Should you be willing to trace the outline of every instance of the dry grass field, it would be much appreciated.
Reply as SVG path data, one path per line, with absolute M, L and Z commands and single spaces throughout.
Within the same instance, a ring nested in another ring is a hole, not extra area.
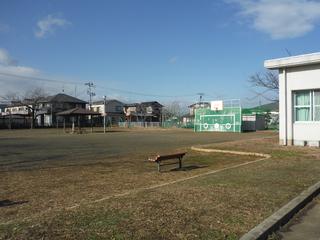
M 64 134 L 59 130 L 38 130 L 0 131 L 0 239 L 236 239 L 309 186 L 319 180 L 320 166 L 320 151 L 317 149 L 277 146 L 277 133 L 271 132 L 245 133 L 195 133 L 189 130 L 115 130 L 106 134 L 99 133 L 76 135 Z M 148 156 L 160 153 L 170 153 L 179 151 L 187 151 L 182 170 L 177 170 L 174 166 L 170 166 L 161 173 L 157 173 L 155 164 L 147 161 Z M 208 148 L 214 148 L 268 153 L 272 155 L 271 159 L 255 162 L 256 157 L 216 153 L 203 153 L 191 151 L 190 146 L 204 145 Z M 247 165 L 201 176 L 201 174 L 238 165 L 246 162 L 253 162 Z

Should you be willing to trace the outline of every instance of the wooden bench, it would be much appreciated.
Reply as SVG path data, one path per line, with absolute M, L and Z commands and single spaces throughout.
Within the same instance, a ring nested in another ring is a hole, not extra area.
M 186 153 L 187 152 L 183 152 L 179 153 L 164 155 L 157 155 L 156 157 L 152 157 L 148 159 L 149 161 L 156 162 L 158 167 L 158 172 L 160 172 L 160 167 L 163 166 L 168 165 L 179 164 L 179 169 L 183 168 L 182 167 L 182 159 Z M 161 164 L 162 161 L 170 160 L 173 159 L 178 159 L 178 162 L 171 163 Z

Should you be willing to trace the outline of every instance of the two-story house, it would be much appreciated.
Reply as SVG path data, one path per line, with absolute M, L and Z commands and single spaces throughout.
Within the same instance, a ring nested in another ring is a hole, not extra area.
M 20 101 L 12 101 L 9 105 L 5 107 L 3 116 L 4 115 L 19 115 L 26 116 L 30 115 L 30 106 Z
M 59 125 L 63 123 L 63 118 L 60 116 L 56 116 L 57 113 L 60 112 L 71 109 L 76 108 L 84 108 L 85 110 L 87 102 L 82 100 L 63 93 L 60 93 L 55 95 L 44 98 L 39 100 L 36 107 L 37 108 L 36 113 L 37 125 L 40 126 L 55 126 Z
M 150 102 L 146 102 L 129 104 L 125 104 L 123 110 L 125 114 L 126 120 L 129 122 L 161 122 L 162 112 L 163 105 L 156 101 L 152 101 Z
M 125 116 L 123 111 L 124 103 L 114 99 L 110 99 L 112 100 L 106 100 L 104 103 L 104 100 L 93 102 L 91 106 L 91 110 L 101 113 L 101 116 L 95 116 L 95 122 L 102 123 L 104 114 L 106 117 L 109 125 L 110 124 L 117 124 L 120 122 L 124 121 Z
M 210 108 L 211 106 L 210 102 L 198 102 L 193 104 L 192 104 L 188 106 L 189 110 L 189 113 L 183 116 L 182 119 L 184 125 L 186 126 L 193 125 L 195 116 L 195 113 L 196 109 L 205 108 Z

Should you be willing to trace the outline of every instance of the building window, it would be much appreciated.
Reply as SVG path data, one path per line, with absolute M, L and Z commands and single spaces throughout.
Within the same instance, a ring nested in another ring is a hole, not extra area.
M 299 122 L 300 121 L 320 121 L 320 91 L 318 90 L 310 90 L 306 91 L 298 91 L 294 93 L 294 111 L 295 121 Z
M 314 106 L 313 113 L 314 111 L 314 121 L 320 121 L 320 90 L 318 90 L 313 92 Z
M 153 108 L 150 106 L 149 106 L 146 108 L 146 112 L 150 114 L 153 112 Z

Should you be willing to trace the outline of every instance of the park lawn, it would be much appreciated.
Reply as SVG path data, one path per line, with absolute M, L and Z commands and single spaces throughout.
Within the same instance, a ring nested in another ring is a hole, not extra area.
M 207 138 L 202 135 L 192 135 L 199 140 L 172 145 L 172 150 L 188 150 L 184 171 L 166 171 L 160 174 L 156 172 L 155 164 L 146 162 L 139 151 L 130 151 L 126 154 L 120 154 L 116 157 L 108 156 L 108 160 L 99 159 L 86 164 L 81 159 L 80 164 L 66 164 L 60 160 L 39 166 L 27 165 L 22 169 L 16 166 L 0 172 L 1 177 L 7 185 L 0 193 L 6 199 L 28 202 L 0 208 L 0 238 L 7 239 L 147 239 L 237 239 L 243 234 L 319 179 L 320 167 L 320 155 L 318 149 L 278 146 L 276 134 L 265 133 L 261 135 L 257 135 L 242 135 L 243 140 L 231 142 L 227 133 L 225 142 L 211 138 L 223 136 L 212 134 Z M 194 145 L 198 142 L 205 144 L 207 148 L 213 148 L 270 153 L 272 158 L 266 160 L 173 184 L 148 190 L 143 188 L 184 178 L 258 159 L 253 157 L 217 153 L 211 154 L 190 151 L 188 146 Z M 179 132 L 169 131 L 163 135 L 168 139 L 170 133 L 175 140 Z M 140 137 L 145 134 L 148 142 L 152 138 L 145 132 Z M 192 133 L 183 133 L 183 140 Z M 80 143 L 73 141 L 75 146 Z M 43 136 L 43 142 L 48 138 Z M 133 133 L 126 132 L 128 136 Z M 207 145 L 211 142 L 217 143 Z

